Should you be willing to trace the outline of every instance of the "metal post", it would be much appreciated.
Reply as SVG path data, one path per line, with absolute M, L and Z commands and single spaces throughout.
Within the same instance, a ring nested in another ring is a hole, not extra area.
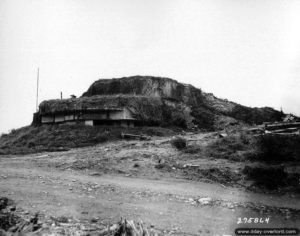
M 39 69 L 38 67 L 37 74 L 37 83 L 36 98 L 36 111 L 38 111 L 38 102 L 39 88 Z

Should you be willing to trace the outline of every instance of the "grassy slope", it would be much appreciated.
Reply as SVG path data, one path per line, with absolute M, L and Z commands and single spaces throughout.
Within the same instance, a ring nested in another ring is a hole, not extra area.
M 116 140 L 121 138 L 121 132 L 128 132 L 134 134 L 142 134 L 162 136 L 174 135 L 173 131 L 169 129 L 157 128 L 153 127 L 143 128 L 140 127 L 127 129 L 118 127 L 94 127 L 82 125 L 68 125 L 44 125 L 36 127 L 32 126 L 28 126 L 15 130 L 8 134 L 5 134 L 0 137 L 0 154 L 23 154 L 47 151 L 60 151 L 72 148 L 89 146 L 104 142 L 111 140 Z

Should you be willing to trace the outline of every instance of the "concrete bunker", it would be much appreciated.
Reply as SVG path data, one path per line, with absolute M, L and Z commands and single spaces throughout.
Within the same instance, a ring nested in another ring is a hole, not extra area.
M 43 113 L 41 116 L 41 124 L 47 124 L 64 123 L 71 124 L 82 123 L 86 125 L 93 126 L 111 126 L 130 127 L 134 127 L 138 122 L 133 116 L 131 111 L 128 108 L 124 107 L 122 108 L 112 108 L 92 109 L 92 108 L 72 110 L 54 112 L 52 113 Z

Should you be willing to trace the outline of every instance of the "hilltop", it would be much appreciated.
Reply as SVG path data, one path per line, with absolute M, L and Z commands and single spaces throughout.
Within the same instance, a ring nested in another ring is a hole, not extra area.
M 80 109 L 97 109 L 105 107 L 128 107 L 136 118 L 142 121 L 144 125 L 170 127 L 174 126 L 184 128 L 196 128 L 204 130 L 216 130 L 223 129 L 229 125 L 234 125 L 243 123 L 252 124 L 261 124 L 264 122 L 272 122 L 281 120 L 284 114 L 271 108 L 251 108 L 223 99 L 217 98 L 211 93 L 207 93 L 191 85 L 180 83 L 173 79 L 148 76 L 134 76 L 128 77 L 109 79 L 100 79 L 94 82 L 80 98 L 57 100 L 51 100 L 45 101 L 40 104 L 40 110 L 38 114 L 61 112 L 69 110 Z
M 177 112 L 176 116 L 179 116 L 186 121 L 187 125 L 192 121 L 198 128 L 211 129 L 222 129 L 226 126 L 232 124 L 236 124 L 240 122 L 244 122 L 250 124 L 261 124 L 264 122 L 272 122 L 281 120 L 284 114 L 274 109 L 268 107 L 258 108 L 251 108 L 223 99 L 217 98 L 211 93 L 207 93 L 191 85 L 180 83 L 175 80 L 168 78 L 148 76 L 133 76 L 129 77 L 108 79 L 99 79 L 92 84 L 87 91 L 83 93 L 82 97 L 92 97 L 96 95 L 112 95 L 123 94 L 135 96 L 139 95 L 144 96 L 161 99 L 166 106 L 171 107 L 176 107 Z

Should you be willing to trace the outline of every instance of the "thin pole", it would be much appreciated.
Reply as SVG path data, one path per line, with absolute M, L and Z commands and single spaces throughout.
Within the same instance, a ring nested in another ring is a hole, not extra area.
M 36 111 L 38 111 L 38 102 L 39 88 L 39 69 L 38 67 L 37 76 L 37 84 L 36 99 Z

